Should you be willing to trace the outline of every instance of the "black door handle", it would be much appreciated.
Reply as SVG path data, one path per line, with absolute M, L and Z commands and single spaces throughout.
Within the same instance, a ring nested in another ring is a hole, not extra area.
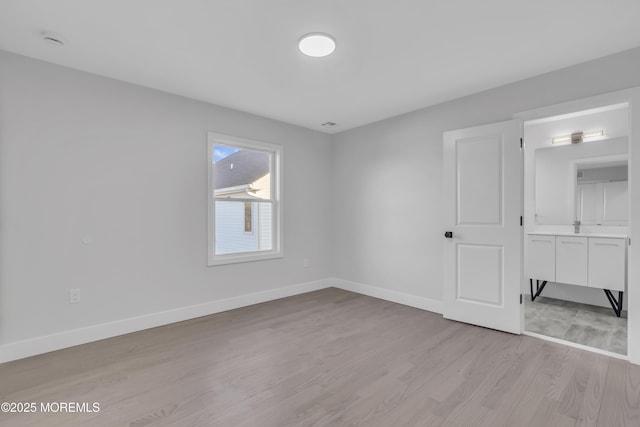
M 452 238 L 453 236 L 453 232 L 449 231 L 446 231 L 444 234 L 445 237 L 448 238 Z

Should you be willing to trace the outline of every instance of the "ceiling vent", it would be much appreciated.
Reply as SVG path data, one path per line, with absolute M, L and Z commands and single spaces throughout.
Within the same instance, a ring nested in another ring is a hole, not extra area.
M 50 44 L 58 46 L 63 46 L 66 44 L 66 40 L 62 37 L 56 34 L 49 32 L 43 32 L 41 35 L 42 39 Z

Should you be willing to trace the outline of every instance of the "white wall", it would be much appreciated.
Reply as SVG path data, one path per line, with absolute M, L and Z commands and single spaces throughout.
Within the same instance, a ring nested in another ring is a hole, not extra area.
M 0 51 L 0 345 L 86 327 L 331 277 L 330 241 L 331 183 L 329 174 L 331 157 L 330 136 L 313 131 Z M 284 258 L 272 260 L 207 268 L 206 206 L 207 132 L 211 131 L 284 145 Z M 81 304 L 68 304 L 68 289 L 81 288 Z M 303 257 L 309 257 L 312 266 L 303 269 Z M 93 241 L 84 245 L 83 237 Z
M 358 128 L 334 136 L 333 164 L 334 178 L 334 270 L 336 276 L 347 280 L 418 297 L 436 300 L 442 300 L 442 236 L 441 219 L 442 135 L 444 131 L 511 119 L 513 113 L 640 85 L 640 47 L 632 50 L 547 74 Z
M 334 277 L 373 286 L 377 295 L 429 308 L 442 298 L 442 240 L 441 217 L 442 135 L 443 131 L 509 119 L 516 112 L 640 85 L 640 48 L 358 128 L 332 137 L 278 122 L 14 55 L 0 52 L 0 344 L 6 346 L 32 338 L 53 336 L 52 341 L 72 343 L 51 335 L 135 317 L 277 289 L 286 286 Z M 284 145 L 284 191 L 285 255 L 284 259 L 206 268 L 206 131 L 217 132 Z M 82 303 L 68 305 L 69 288 L 82 289 Z M 312 267 L 303 269 L 302 258 L 309 257 Z

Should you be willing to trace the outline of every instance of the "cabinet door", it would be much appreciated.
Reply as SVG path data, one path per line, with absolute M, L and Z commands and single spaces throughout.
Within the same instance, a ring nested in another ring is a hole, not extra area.
M 576 285 L 587 286 L 588 240 L 586 237 L 566 237 L 556 236 L 556 282 Z
M 626 239 L 593 238 L 589 238 L 589 252 L 588 285 L 592 287 L 621 291 L 625 291 L 626 273 Z
M 529 235 L 527 240 L 528 244 L 527 259 L 527 278 L 538 280 L 556 281 L 556 276 L 555 256 L 556 248 L 556 236 L 536 235 Z

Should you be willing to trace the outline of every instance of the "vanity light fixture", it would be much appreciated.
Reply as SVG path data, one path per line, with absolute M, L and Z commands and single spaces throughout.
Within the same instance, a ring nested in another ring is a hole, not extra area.
M 311 57 L 316 57 L 316 58 L 328 56 L 334 52 L 336 48 L 336 41 L 330 34 L 315 32 L 317 33 L 309 33 L 302 36 L 298 42 L 298 49 L 304 54 Z
M 584 140 L 584 132 L 580 131 L 579 132 L 575 132 L 571 134 L 571 143 L 574 144 L 582 143 Z
M 583 139 L 590 139 L 604 136 L 604 131 L 602 130 L 596 130 L 598 131 L 593 131 L 584 133 L 583 135 Z
M 578 143 L 588 139 L 592 139 L 604 136 L 604 130 L 596 130 L 598 131 L 583 132 L 579 131 L 569 135 L 565 135 L 552 138 L 552 144 Z

